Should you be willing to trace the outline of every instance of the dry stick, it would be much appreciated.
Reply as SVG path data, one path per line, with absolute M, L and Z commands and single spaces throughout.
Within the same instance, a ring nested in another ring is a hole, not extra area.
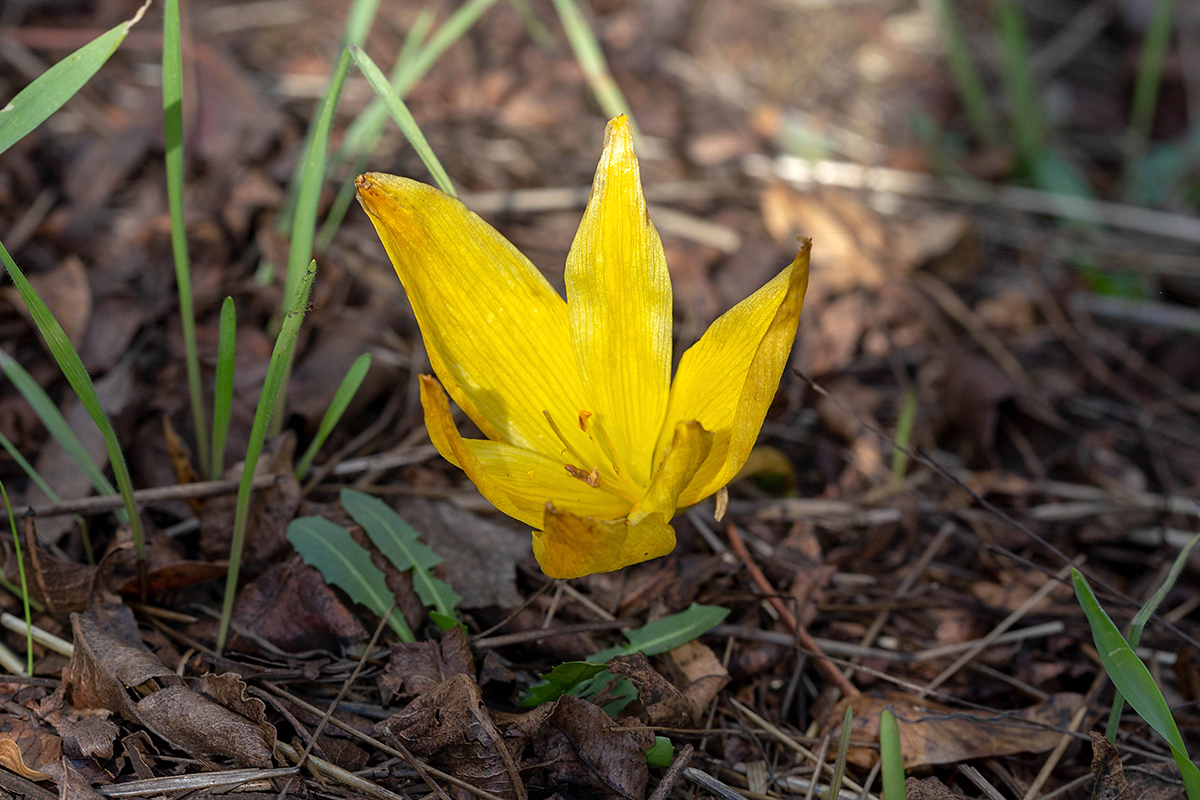
M 189 791 L 219 787 L 225 792 L 248 782 L 295 775 L 299 767 L 269 769 L 237 769 L 176 776 L 159 777 L 130 781 L 114 785 L 94 787 L 98 793 L 107 797 L 129 797 L 147 795 L 158 795 L 166 792 Z
M 375 797 L 379 800 L 409 800 L 405 796 L 397 794 L 318 757 L 309 755 L 307 762 L 321 774 L 337 781 L 344 785 Z M 300 758 L 300 753 L 288 744 L 276 741 L 275 748 L 291 761 L 298 762 Z
M 745 705 L 731 697 L 727 700 L 733 708 L 744 715 L 783 744 L 792 749 L 814 763 L 815 769 L 813 781 L 819 780 L 822 769 L 827 770 L 832 775 L 833 769 L 832 765 L 823 764 L 818 758 L 816 754 L 802 745 L 780 728 L 771 723 Z M 843 784 L 852 791 L 862 791 L 863 787 L 846 776 L 843 780 Z
M 1067 732 L 1063 733 L 1055 747 L 1025 794 L 1022 800 L 1033 800 L 1049 778 L 1067 748 L 1074 740 L 1073 734 L 1079 729 L 1092 701 L 1107 681 L 1107 673 L 1102 669 L 1097 674 L 1072 717 L 1068 726 Z
M 906 576 L 892 597 L 891 602 L 896 603 L 906 597 L 948 538 L 954 527 L 952 522 L 943 524 L 934 538 L 925 549 L 917 562 Z M 860 641 L 860 646 L 867 647 L 872 646 L 890 616 L 891 610 L 886 608 L 879 612 L 869 628 Z M 849 668 L 844 674 L 848 680 L 854 676 L 854 668 Z
M 815 653 L 816 664 L 831 682 L 835 686 L 847 697 L 857 696 L 862 693 L 824 656 L 819 645 L 776 595 L 777 591 L 758 567 L 745 545 L 736 526 L 729 521 L 726 525 L 727 537 L 733 550 L 743 562 L 755 582 L 762 591 L 767 594 L 772 605 L 788 628 L 795 631 L 796 637 L 804 648 Z
M 479 644 L 496 631 L 504 627 L 511 622 L 523 611 L 531 605 L 534 601 L 548 590 L 555 583 L 552 581 L 546 581 L 523 601 L 519 606 L 498 623 L 476 635 L 470 638 L 473 645 L 487 646 Z M 494 647 L 498 645 L 490 644 Z
M 1059 585 L 1070 573 L 1072 568 L 1083 561 L 1083 557 L 1079 556 L 1057 573 L 1054 580 L 1048 580 L 1020 606 L 994 628 L 927 685 L 918 696 L 923 697 L 941 685 L 1009 628 L 1021 619 Z
M 397 606 L 395 598 L 387 612 L 383 614 L 371 639 L 351 674 L 343 684 L 339 692 L 323 715 L 308 742 L 297 764 L 298 767 L 304 765 L 324 728 L 332 716 L 337 707 L 357 678 L 369 656 L 373 651 L 387 621 Z M 292 784 L 292 778 L 289 778 L 278 795 L 278 800 L 283 800 Z M 443 793 L 442 800 L 449 800 Z
M 694 750 L 690 743 L 685 745 L 675 756 L 649 800 L 665 800 L 677 782 L 684 769 L 689 763 Z
M 634 627 L 632 623 L 623 620 L 587 622 L 567 625 L 551 629 L 540 629 L 523 631 L 505 635 L 476 639 L 471 642 L 472 647 L 483 648 L 489 647 L 494 648 L 507 646 L 561 636 Z
M 988 796 L 989 800 L 1006 800 L 985 777 L 976 769 L 968 765 L 961 764 L 956 767 L 960 772 Z
M 330 723 L 363 742 L 393 757 L 404 759 L 404 753 L 336 718 L 331 716 Z M 474 786 L 463 780 L 425 764 L 426 771 L 440 779 L 465 790 L 484 800 L 504 800 L 497 795 Z M 306 701 L 277 685 L 268 681 L 263 681 L 262 685 L 270 691 L 288 700 L 294 704 L 314 714 L 324 714 L 322 709 Z
M 139 506 L 175 500 L 198 499 L 237 492 L 239 484 L 237 480 L 218 480 L 136 490 L 132 494 Z M 26 512 L 35 517 L 43 517 L 104 512 L 122 507 L 123 501 L 120 494 L 87 497 L 33 508 Z M 283 475 L 268 475 L 255 478 L 252 485 L 254 489 L 265 489 L 273 485 Z
M 905 454 L 912 460 L 928 468 L 966 494 L 973 502 L 1022 533 L 1064 563 L 1073 564 L 1073 560 L 1062 550 L 1047 539 L 981 495 L 959 477 L 941 464 L 929 458 L 920 451 L 898 445 L 893 438 L 876 426 L 862 419 L 861 415 L 848 407 L 808 376 L 797 369 L 795 373 L 819 394 L 850 415 L 862 426 Z M 1082 573 L 1094 587 L 1098 586 L 1127 608 L 1139 608 L 1141 604 L 1096 574 L 1081 569 Z M 982 547 L 1001 554 L 1012 560 L 1049 575 L 1049 570 L 1003 547 L 985 542 L 980 542 Z M 1200 642 L 1163 617 L 1160 613 L 1156 612 L 1151 618 L 1186 643 L 1200 649 Z
M 432 788 L 437 795 L 443 800 L 450 800 L 444 789 L 430 777 L 427 771 L 419 761 L 412 755 L 395 734 L 388 730 L 387 735 L 401 754 L 403 759 L 413 768 L 424 783 Z

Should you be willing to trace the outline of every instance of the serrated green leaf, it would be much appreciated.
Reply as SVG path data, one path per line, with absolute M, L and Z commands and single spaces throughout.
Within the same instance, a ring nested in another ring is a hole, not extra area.
M 139 21 L 149 5 L 147 1 L 131 19 L 116 26 L 56 63 L 22 90 L 6 105 L 0 109 L 0 153 L 5 151 L 42 123 L 80 90 L 111 56 L 123 41 L 131 27 Z
M 355 602 L 365 606 L 381 617 L 392 609 L 388 622 L 403 641 L 415 641 L 414 636 L 398 610 L 392 608 L 396 598 L 386 585 L 384 573 L 372 563 L 369 552 L 357 543 L 345 529 L 321 517 L 304 517 L 293 520 L 287 527 L 287 538 L 306 563 L 319 571 L 326 582 L 341 588 Z
M 669 766 L 674 755 L 674 747 L 669 738 L 661 736 L 656 736 L 654 745 L 650 748 L 644 751 L 647 759 L 648 765 L 654 767 L 665 767 Z
M 556 666 L 549 672 L 539 676 L 539 682 L 532 685 L 521 697 L 520 705 L 525 708 L 534 707 L 542 703 L 556 700 L 564 694 L 566 690 L 605 671 L 604 665 L 587 662 L 565 662 Z
M 414 588 L 422 602 L 446 617 L 455 617 L 454 610 L 462 597 L 446 583 L 433 577 L 428 570 L 443 561 L 433 550 L 419 540 L 417 531 L 384 502 L 364 493 L 343 488 L 340 497 L 343 508 L 365 531 L 380 552 L 402 571 L 412 570 Z
M 1097 650 L 1105 671 L 1129 704 L 1168 744 L 1180 770 L 1189 800 L 1200 800 L 1200 771 L 1188 756 L 1185 745 L 1166 701 L 1148 669 L 1129 646 L 1117 627 L 1101 606 L 1083 575 L 1073 568 L 1072 575 L 1077 597 L 1087 616 Z
M 729 613 L 728 609 L 716 606 L 710 606 L 694 603 L 683 612 L 653 621 L 640 628 L 626 633 L 629 644 L 612 647 L 588 657 L 588 662 L 603 663 L 614 657 L 639 653 L 649 656 L 664 653 L 699 637 L 716 625 L 721 623 Z

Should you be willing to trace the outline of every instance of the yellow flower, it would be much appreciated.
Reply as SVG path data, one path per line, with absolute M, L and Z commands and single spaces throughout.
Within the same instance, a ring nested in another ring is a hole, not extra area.
M 433 369 L 442 383 L 422 375 L 420 392 L 429 436 L 441 455 L 460 468 L 500 511 L 533 526 L 533 551 L 547 576 L 568 578 L 612 570 L 670 553 L 676 541 L 670 521 L 676 511 L 718 491 L 738 473 L 753 446 L 788 359 L 807 285 L 809 244 L 806 240 L 794 262 L 758 291 L 718 319 L 682 357 L 672 383 L 672 289 L 661 241 L 647 214 L 628 120 L 621 116 L 609 123 L 589 202 L 567 259 L 565 303 L 540 272 L 500 234 L 456 200 L 431 187 L 402 177 L 369 173 L 357 178 L 358 198 L 373 222 L 411 302 Z M 453 422 L 447 392 L 488 439 L 463 439 Z

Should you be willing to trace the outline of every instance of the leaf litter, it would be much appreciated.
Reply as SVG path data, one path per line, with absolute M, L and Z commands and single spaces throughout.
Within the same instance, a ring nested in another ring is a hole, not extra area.
M 105 513 L 85 513 L 98 563 L 86 563 L 76 520 L 30 485 L 13 460 L 0 463 L 17 508 L 51 510 L 20 533 L 36 602 L 35 677 L 0 681 L 0 761 L 12 795 L 90 797 L 129 782 L 284 767 L 313 740 L 318 775 L 288 782 L 289 794 L 642 799 L 654 788 L 684 796 L 644 755 L 659 734 L 696 747 L 687 764 L 750 798 L 819 796 L 831 769 L 813 765 L 847 705 L 855 710 L 847 791 L 869 778 L 879 713 L 889 705 L 897 715 L 911 798 L 1024 796 L 1043 768 L 1062 797 L 1183 797 L 1168 750 L 1128 711 L 1113 745 L 1101 737 L 1112 689 L 1089 693 L 1098 669 L 1085 619 L 1066 588 L 1025 605 L 1066 561 L 1079 555 L 1120 626 L 1151 593 L 1194 524 L 1200 472 L 1195 333 L 1160 326 L 1198 299 L 1187 241 L 1068 228 L 1041 215 L 790 180 L 785 155 L 819 141 L 819 157 L 932 173 L 960 154 L 913 144 L 913 110 L 954 130 L 962 112 L 912 10 L 893 4 L 793 8 L 763 1 L 743 4 L 595 2 L 588 13 L 654 153 L 642 154 L 648 195 L 675 213 L 657 219 L 674 275 L 681 345 L 777 266 L 798 235 L 815 237 L 813 277 L 792 366 L 769 414 L 754 468 L 732 486 L 728 516 L 747 549 L 740 557 L 706 506 L 675 519 L 679 545 L 671 556 L 618 573 L 557 584 L 537 573 L 524 530 L 499 517 L 457 473 L 424 450 L 414 376 L 426 368 L 411 313 L 362 219 L 351 213 L 325 253 L 282 429 L 260 462 L 245 565 L 228 652 L 210 652 L 234 508 L 230 493 L 146 501 L 151 597 L 140 603 L 128 532 Z M 81 352 L 131 459 L 137 488 L 188 486 L 168 457 L 192 440 L 169 255 L 154 93 L 144 70 L 158 55 L 132 36 L 77 101 L 0 157 L 0 227 L 21 232 L 14 254 Z M 188 94 L 188 228 L 205 380 L 211 379 L 220 300 L 235 296 L 240 326 L 229 465 L 239 461 L 266 365 L 279 288 L 255 277 L 261 258 L 287 260 L 273 225 L 314 98 L 303 79 L 327 75 L 346 3 L 316 0 L 305 24 L 279 16 L 230 16 L 219 34 L 200 24 L 190 42 L 196 94 Z M 491 189 L 509 193 L 488 217 L 556 281 L 578 217 L 578 201 L 522 211 L 527 188 L 586 186 L 602 122 L 568 48 L 537 45 L 512 7 L 497 3 L 479 30 L 452 47 L 406 99 L 469 204 L 485 207 Z M 298 557 L 285 534 L 295 519 L 322 518 L 362 549 L 417 640 L 364 648 L 379 617 Z M 1192 562 L 1143 635 L 1141 649 L 1195 755 L 1199 602 Z M 1121 101 L 1137 26 L 1123 17 L 1062 66 L 1056 84 L 1099 127 L 1078 154 L 1120 135 Z M 0 430 L 66 501 L 94 490 L 12 384 L 0 389 Z M 9 292 L 0 309 L 0 344 L 49 393 L 98 465 L 109 457 Z M 326 477 L 310 488 L 293 477 L 295 446 L 307 443 L 345 366 L 365 351 L 378 367 L 316 461 Z M 344 490 L 376 495 L 416 531 L 423 574 L 400 566 L 338 502 Z M 23 8 L 5 21 L 5 37 L 100 33 L 126 8 Z M 635 634 L 696 604 L 726 609 L 724 618 L 684 631 L 663 652 Z M 1095 301 L 1102 277 L 1123 272 L 1144 283 L 1142 316 Z M 419 9 L 397 2 L 367 44 L 391 56 Z M 390 129 L 369 167 L 421 177 L 423 167 Z M 1012 153 L 983 148 L 951 165 L 965 176 L 1006 176 Z M 903 474 L 892 476 L 891 443 L 910 392 L 917 407 Z M 1029 20 L 1033 44 L 1044 48 L 1075 6 L 1060 0 Z M 1167 147 L 1182 103 L 1181 77 L 1169 74 L 1155 137 Z M 427 622 L 437 580 L 462 596 L 448 631 Z M 0 74 L 6 97 L 28 82 L 27 62 L 5 49 Z M 816 664 L 822 655 L 862 694 L 842 699 Z M 820 654 L 800 643 L 773 599 L 814 635 Z M 278 796 L 286 782 L 274 775 L 242 789 Z M 967 651 L 975 653 L 933 692 L 922 691 Z M 351 91 L 336 131 L 366 103 Z M 361 668 L 327 724 L 321 720 L 360 662 Z M 41 43 L 25 51 L 49 64 L 62 55 Z M 24 628 L 6 633 L 2 644 L 23 654 Z M 1171 198 L 1157 211 L 1186 217 L 1187 205 Z M 548 3 L 530 4 L 547 26 L 555 20 Z M 230 8 L 199 4 L 215 20 Z

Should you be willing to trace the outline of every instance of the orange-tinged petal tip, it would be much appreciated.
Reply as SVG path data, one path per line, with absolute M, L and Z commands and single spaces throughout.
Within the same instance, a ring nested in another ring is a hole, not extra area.
M 544 573 L 551 578 L 566 579 L 612 571 L 670 553 L 676 544 L 674 531 L 661 514 L 653 514 L 634 526 L 625 519 L 603 521 L 588 517 L 582 517 L 557 509 L 548 502 L 545 512 L 542 531 L 533 531 L 533 551 Z

